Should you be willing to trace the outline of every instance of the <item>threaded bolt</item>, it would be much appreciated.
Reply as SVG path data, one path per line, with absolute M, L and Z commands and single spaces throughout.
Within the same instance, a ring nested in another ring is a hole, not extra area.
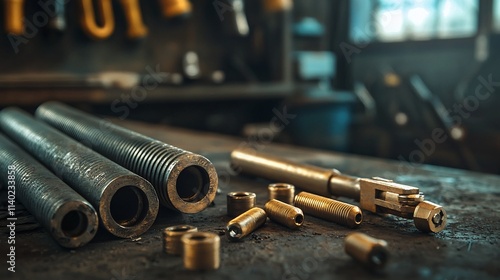
M 116 125 L 57 102 L 47 102 L 38 107 L 36 114 L 37 118 L 41 119 L 77 140 L 90 145 L 96 151 L 108 158 L 150 181 L 156 190 L 159 200 L 162 205 L 183 213 L 198 213 L 210 205 L 214 199 L 217 191 L 218 179 L 216 171 L 211 162 L 203 156 L 189 152 Z
M 345 239 L 344 245 L 345 251 L 349 255 L 369 268 L 374 269 L 380 269 L 384 267 L 388 259 L 389 255 L 387 248 L 387 242 L 383 240 L 374 238 L 362 233 L 350 233 Z
M 303 224 L 304 218 L 303 213 L 301 209 L 275 199 L 272 199 L 265 204 L 265 211 L 269 218 L 274 221 L 283 225 L 287 226 L 288 228 L 295 229 L 299 228 Z
M 359 225 L 362 221 L 362 212 L 359 207 L 346 203 L 305 192 L 301 192 L 295 196 L 295 206 L 300 208 L 307 214 L 343 225 L 349 227 L 353 228 Z
M 220 264 L 220 238 L 216 233 L 200 232 L 189 233 L 184 234 L 181 239 L 183 246 L 183 259 L 184 267 L 189 270 L 214 270 L 219 268 Z
M 98 219 L 96 211 L 87 201 L 37 161 L 8 139 L 0 134 L 0 170 L 6 174 L 0 175 L 3 185 L 7 188 L 8 196 L 14 191 L 15 199 L 19 200 L 56 241 L 60 245 L 67 248 L 76 248 L 85 245 L 95 236 L 98 226 Z
M 198 231 L 197 227 L 192 226 L 188 225 L 177 225 L 175 226 L 168 227 L 163 230 L 163 237 L 164 251 L 168 254 L 177 255 L 181 255 L 183 251 L 181 239 L 184 234 Z
M 150 228 L 156 217 L 159 205 L 157 196 L 151 184 L 143 178 L 135 174 L 97 153 L 91 150 L 46 124 L 36 120 L 25 112 L 15 108 L 8 108 L 0 111 L 0 126 L 7 134 L 39 160 L 53 172 L 90 202 L 98 212 L 100 220 L 106 230 L 118 237 L 127 238 L 139 236 Z
M 268 187 L 269 200 L 275 199 L 291 205 L 293 205 L 294 197 L 295 193 L 295 189 L 294 185 L 283 183 L 276 183 L 272 184 L 269 184 Z
M 231 192 L 227 194 L 227 215 L 230 217 L 235 217 L 247 211 L 255 206 L 256 194 L 249 192 Z
M 267 218 L 266 212 L 262 208 L 254 207 L 235 218 L 230 221 L 227 225 L 226 230 L 226 235 L 230 241 L 239 241 L 244 237 L 251 233 L 266 222 Z

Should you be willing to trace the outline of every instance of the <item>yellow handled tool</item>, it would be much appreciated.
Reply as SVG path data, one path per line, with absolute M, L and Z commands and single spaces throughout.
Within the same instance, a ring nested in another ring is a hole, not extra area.
M 82 12 L 81 18 L 80 18 L 82 27 L 85 33 L 90 37 L 96 40 L 101 40 L 106 38 L 110 36 L 114 30 L 115 25 L 113 12 L 111 0 L 98 0 L 98 13 L 102 24 L 98 25 L 95 17 L 93 4 L 92 0 L 80 0 Z
M 123 7 L 128 24 L 127 33 L 127 37 L 131 39 L 136 39 L 144 37 L 148 34 L 148 30 L 143 21 L 139 0 L 120 0 Z
M 24 25 L 23 21 L 24 15 L 24 6 L 25 0 L 4 0 L 5 26 L 5 30 L 7 34 L 18 35 L 22 35 L 24 32 Z

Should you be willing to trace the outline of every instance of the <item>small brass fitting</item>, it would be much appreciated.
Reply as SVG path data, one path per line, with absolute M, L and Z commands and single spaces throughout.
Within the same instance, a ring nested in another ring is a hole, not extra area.
M 366 266 L 371 269 L 380 269 L 384 267 L 389 257 L 389 253 L 387 249 L 387 242 L 383 240 L 377 239 L 374 238 L 362 233 L 350 233 L 345 239 L 345 252 L 356 260 L 362 263 Z
M 5 5 L 4 8 L 5 26 L 5 30 L 7 34 L 19 35 L 23 35 L 24 31 L 24 12 L 25 0 L 4 0 Z
M 167 18 L 173 18 L 186 16 L 190 14 L 192 10 L 192 6 L 189 0 L 160 0 L 161 7 L 163 16 Z
M 255 206 L 256 194 L 251 192 L 231 192 L 227 194 L 227 215 L 232 218 L 238 216 L 248 210 Z
M 181 238 L 184 234 L 198 231 L 197 227 L 192 226 L 188 225 L 178 225 L 174 226 L 168 227 L 163 230 L 163 240 L 164 250 L 167 254 L 178 255 L 182 255 L 183 246 L 181 242 Z
M 307 214 L 340 224 L 352 228 L 358 226 L 362 221 L 362 212 L 359 207 L 349 204 L 306 192 L 301 192 L 295 196 L 295 206 L 303 210 Z
M 220 264 L 220 239 L 218 235 L 214 233 L 202 232 L 191 232 L 183 235 L 181 239 L 183 246 L 183 259 L 184 267 L 189 270 L 214 270 L 219 268 Z
M 285 183 L 275 183 L 273 184 L 269 184 L 268 187 L 269 200 L 275 199 L 291 205 L 293 205 L 293 202 L 295 194 L 295 189 L 294 185 L 289 184 Z
M 428 201 L 423 201 L 416 206 L 414 214 L 414 224 L 420 231 L 425 232 L 431 232 L 435 233 L 439 232 L 445 228 L 447 223 L 447 216 L 446 212 L 442 206 L 433 203 Z
M 299 228 L 303 224 L 304 218 L 303 213 L 301 209 L 275 199 L 272 199 L 265 204 L 265 211 L 269 218 L 274 221 L 283 225 L 287 226 L 288 228 L 295 229 Z
M 235 218 L 230 221 L 227 225 L 226 230 L 226 235 L 230 241 L 238 241 L 252 232 L 262 225 L 266 222 L 267 218 L 266 212 L 262 208 L 254 207 Z

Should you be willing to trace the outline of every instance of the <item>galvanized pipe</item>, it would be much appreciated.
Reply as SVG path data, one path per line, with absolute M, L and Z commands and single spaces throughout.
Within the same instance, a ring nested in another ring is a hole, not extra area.
M 37 117 L 76 139 L 91 145 L 93 149 L 112 160 L 147 179 L 152 183 L 156 190 L 161 204 L 175 210 L 185 213 L 197 213 L 208 207 L 215 197 L 218 183 L 216 171 L 211 162 L 204 157 L 167 144 L 113 124 L 57 102 L 48 102 L 41 105 L 36 112 Z
M 98 216 L 92 205 L 32 157 L 0 133 L 0 166 L 2 182 L 7 189 L 8 195 L 21 202 L 26 208 L 49 233 L 59 245 L 68 248 L 77 248 L 86 244 L 95 236 L 98 226 Z
M 26 113 L 16 108 L 7 108 L 0 112 L 0 127 L 13 139 L 53 171 L 56 175 L 62 179 L 88 200 L 98 211 L 101 223 L 109 232 L 118 237 L 127 238 L 138 236 L 148 230 L 155 220 L 159 206 L 158 199 L 151 184 L 143 178 L 122 167 L 79 143 L 46 124 L 36 120 Z

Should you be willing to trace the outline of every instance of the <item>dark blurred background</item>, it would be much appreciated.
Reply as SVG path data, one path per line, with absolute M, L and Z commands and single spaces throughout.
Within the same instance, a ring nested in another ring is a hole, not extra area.
M 241 0 L 79 1 L 24 1 L 4 0 L 0 8 L 3 21 L 0 43 L 0 107 L 19 106 L 31 111 L 44 101 L 59 100 L 93 113 L 108 117 L 149 122 L 243 137 L 256 145 L 277 142 L 406 161 L 411 165 L 426 163 L 500 174 L 500 119 L 499 115 L 500 65 L 496 50 L 500 48 L 500 0 L 493 0 L 350 0 L 286 0 L 245 1 Z M 100 18 L 99 7 L 111 3 L 112 15 L 105 8 Z M 84 9 L 84 4 L 94 3 L 95 13 Z M 98 26 L 113 28 L 108 37 Z

